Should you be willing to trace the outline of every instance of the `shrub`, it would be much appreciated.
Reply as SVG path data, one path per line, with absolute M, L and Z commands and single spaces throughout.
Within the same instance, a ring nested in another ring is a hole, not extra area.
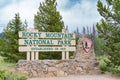
M 0 63 L 5 61 L 4 60 L 4 59 L 1 55 L 0 57 Z
M 5 76 L 7 76 L 5 71 L 0 71 L 0 80 L 4 80 Z
M 120 74 L 120 66 L 116 66 L 111 68 L 111 72 L 114 73 Z
M 102 71 L 105 72 L 106 71 L 111 72 L 115 74 L 120 74 L 120 66 L 118 65 L 119 66 L 115 66 L 109 59 L 108 60 L 109 56 L 104 56 L 106 55 L 98 57 L 99 62 L 99 66 Z
M 110 59 L 109 61 L 108 56 L 104 55 L 105 56 L 101 56 L 98 58 L 99 62 L 99 66 L 100 68 L 103 72 L 108 71 L 108 63 L 110 63 Z
M 106 71 L 107 69 L 107 65 L 104 60 L 100 60 L 99 63 L 100 65 L 99 66 L 102 71 Z
M 27 80 L 27 76 L 24 74 L 20 74 L 6 71 L 0 71 L 0 80 Z

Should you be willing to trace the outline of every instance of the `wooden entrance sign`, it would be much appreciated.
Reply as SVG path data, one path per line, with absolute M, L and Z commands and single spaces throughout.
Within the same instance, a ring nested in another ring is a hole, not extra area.
M 75 33 L 69 33 L 67 29 L 62 29 L 62 32 L 38 32 L 38 30 L 33 29 L 29 29 L 26 31 L 20 31 L 19 34 L 19 46 L 20 44 L 19 49 L 19 51 L 22 52 L 27 52 L 27 60 L 36 60 L 40 59 L 38 57 L 39 54 L 37 53 L 42 52 L 48 52 L 52 51 L 57 52 L 62 52 L 62 59 L 69 59 L 69 52 L 72 51 L 76 51 L 75 43 L 76 45 L 75 38 Z

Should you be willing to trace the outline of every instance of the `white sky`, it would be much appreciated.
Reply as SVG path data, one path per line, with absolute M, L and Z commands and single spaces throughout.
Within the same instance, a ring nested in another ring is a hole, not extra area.
M 76 27 L 79 27 L 79 29 L 82 29 L 83 26 L 87 26 L 89 27 L 94 26 L 92 25 L 97 23 L 95 22 L 99 22 L 101 18 L 98 12 L 97 11 L 97 0 L 57 0 L 58 4 L 57 8 L 63 18 L 63 20 L 65 24 L 69 28 L 70 32 L 76 30 Z M 14 18 L 15 14 L 19 12 L 20 14 L 21 20 L 24 21 L 26 19 L 28 23 L 29 28 L 30 27 L 33 27 L 34 13 L 35 15 L 38 10 L 39 4 L 39 3 L 43 1 L 45 0 L 0 0 L 0 31 L 1 33 L 9 21 L 10 20 Z

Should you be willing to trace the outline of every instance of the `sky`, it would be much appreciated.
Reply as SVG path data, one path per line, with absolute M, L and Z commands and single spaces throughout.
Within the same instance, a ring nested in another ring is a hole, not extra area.
M 101 17 L 98 12 L 97 9 L 97 0 L 57 0 L 57 9 L 60 13 L 62 17 L 62 19 L 64 22 L 65 26 L 68 26 L 69 31 L 71 32 L 75 31 L 77 27 L 78 27 L 81 32 L 83 30 L 81 30 L 83 26 L 86 27 L 86 26 L 91 27 L 97 23 L 95 22 L 100 22 Z M 33 27 L 34 21 L 33 22 L 34 18 L 34 15 L 37 13 L 40 2 L 42 2 L 45 0 L 0 0 L 0 31 L 1 33 L 6 26 L 8 22 L 14 18 L 15 14 L 15 13 L 19 13 L 22 21 L 23 23 L 26 19 L 28 23 L 29 28 L 30 27 Z

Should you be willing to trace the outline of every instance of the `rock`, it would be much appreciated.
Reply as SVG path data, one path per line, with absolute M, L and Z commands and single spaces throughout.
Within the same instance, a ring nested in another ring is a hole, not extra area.
M 84 70 L 80 67 L 77 67 L 76 69 L 78 73 L 78 71 L 81 72 Z
M 88 38 L 88 35 L 83 35 L 82 38 L 79 38 L 77 49 L 75 55 L 76 53 L 75 57 L 75 61 L 79 62 L 80 65 L 78 66 L 84 67 L 82 69 L 86 74 L 89 73 L 90 70 L 93 70 L 93 73 L 96 72 L 94 67 L 99 67 L 99 64 L 96 59 L 94 51 L 94 47 L 91 40 Z M 87 46 L 90 48 L 85 48 L 85 44 L 83 43 L 87 42 Z M 75 70 L 78 71 L 80 74 L 80 71 L 79 70 Z M 78 69 L 77 67 L 76 69 Z
M 58 77 L 65 76 L 65 75 L 64 71 L 60 70 L 59 71 L 58 69 L 57 74 Z
M 53 72 L 49 72 L 45 77 L 55 77 L 57 75 Z
M 55 67 L 50 67 L 49 66 L 48 71 L 53 71 L 53 72 L 57 71 L 57 68 Z
M 32 74 L 33 74 L 32 77 L 37 77 L 38 75 L 36 71 L 35 70 L 31 70 Z

